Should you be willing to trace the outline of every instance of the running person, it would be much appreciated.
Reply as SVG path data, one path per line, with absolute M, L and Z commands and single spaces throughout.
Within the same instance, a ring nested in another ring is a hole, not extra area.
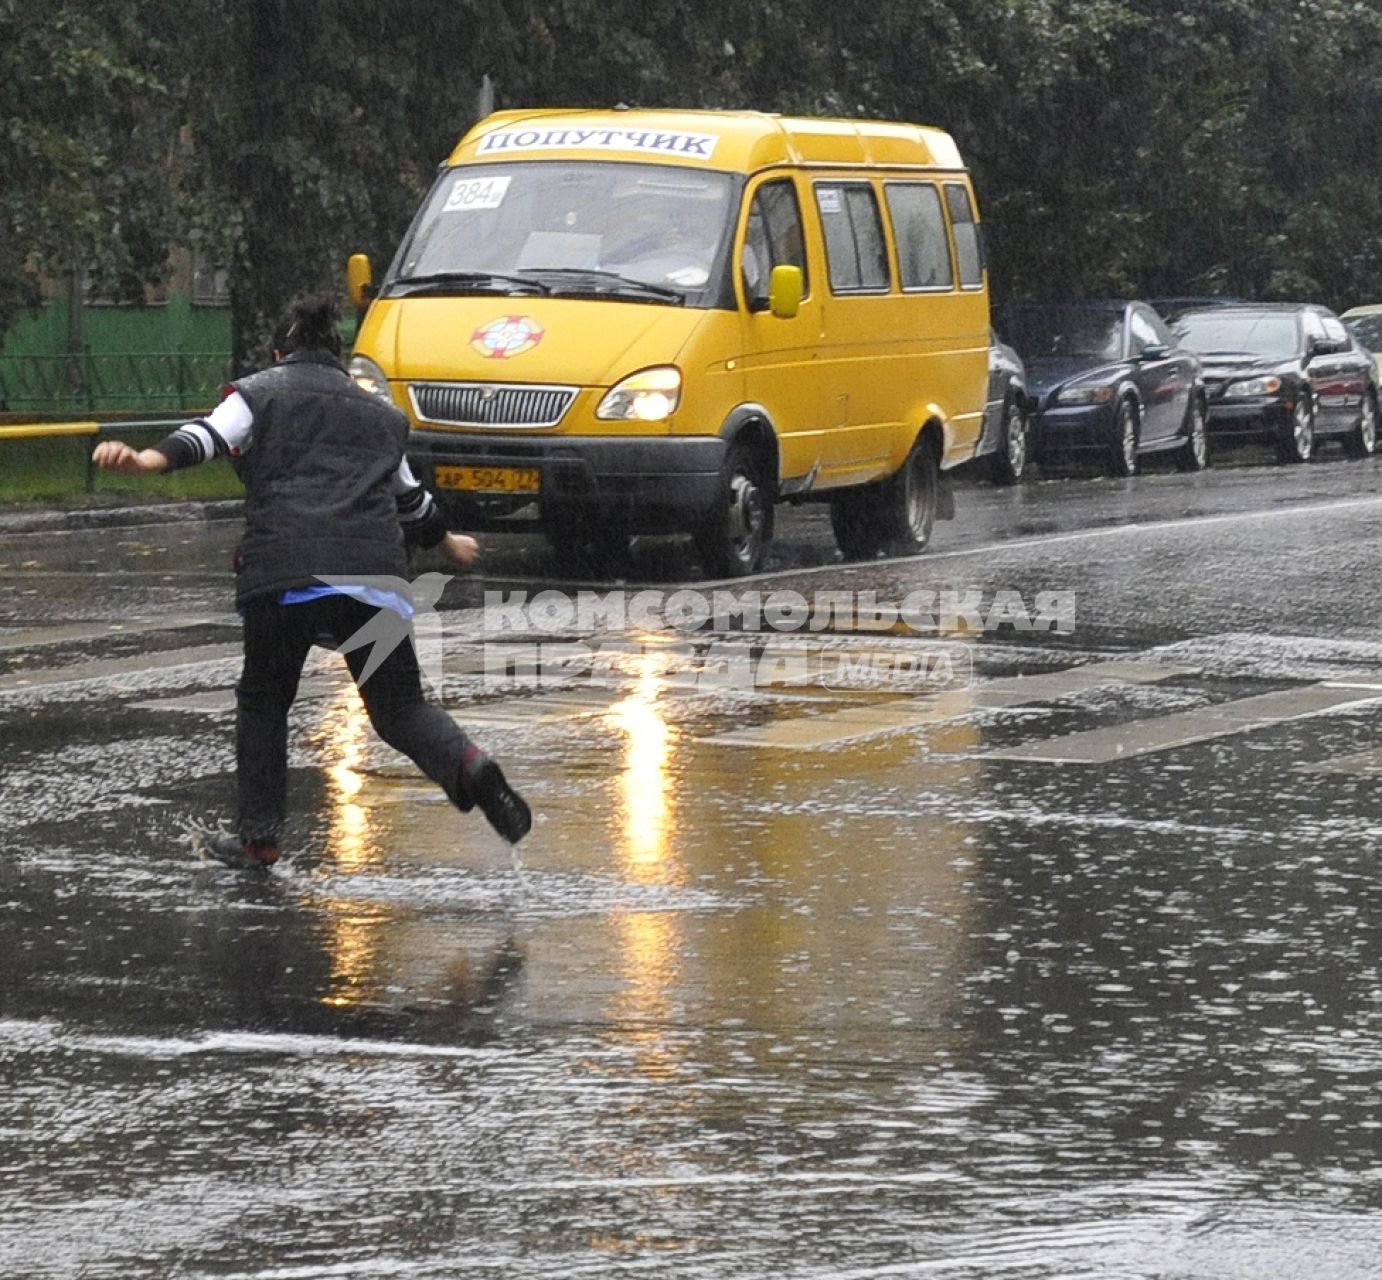
M 235 556 L 236 604 L 244 619 L 244 667 L 237 689 L 237 831 L 210 836 L 207 850 L 220 859 L 269 866 L 278 859 L 286 806 L 288 716 L 307 654 L 314 643 L 337 650 L 388 608 L 410 618 L 410 602 L 368 583 L 381 577 L 406 578 L 406 544 L 441 548 L 458 567 L 471 568 L 479 552 L 474 538 L 449 532 L 433 499 L 415 480 L 404 453 L 409 423 L 400 411 L 357 387 L 340 361 L 339 315 L 334 297 L 304 296 L 291 305 L 275 334 L 273 367 L 233 383 L 230 393 L 209 416 L 183 425 L 155 447 L 139 451 L 113 439 L 97 445 L 92 460 L 103 468 L 127 474 L 164 473 L 229 455 L 245 486 L 246 530 Z M 372 649 L 357 646 L 344 653 L 375 730 L 385 742 L 411 758 L 463 812 L 478 806 L 501 836 L 514 844 L 528 834 L 532 814 L 495 761 L 475 745 L 443 709 L 425 699 L 413 643 L 399 643 L 366 675 Z M 397 635 L 408 623 L 384 617 L 376 630 Z

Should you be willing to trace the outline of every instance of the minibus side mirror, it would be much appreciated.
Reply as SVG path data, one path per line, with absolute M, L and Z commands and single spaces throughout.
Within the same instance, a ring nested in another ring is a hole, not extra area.
M 368 254 L 358 253 L 350 256 L 347 265 L 347 283 L 349 297 L 357 310 L 363 311 L 376 295 L 371 262 Z
M 804 276 L 800 267 L 789 264 L 780 264 L 772 268 L 768 300 L 770 313 L 780 319 L 792 319 L 799 313 L 804 292 Z

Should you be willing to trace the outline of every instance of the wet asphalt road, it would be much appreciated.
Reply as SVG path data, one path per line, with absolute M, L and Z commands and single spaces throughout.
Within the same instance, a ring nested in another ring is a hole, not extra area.
M 377 742 L 332 657 L 313 662 L 294 718 L 291 854 L 272 876 L 254 880 L 195 860 L 188 825 L 226 813 L 237 631 L 224 569 L 235 521 L 3 535 L 0 545 L 0 1277 L 966 1277 L 1200 1280 L 1382 1276 L 1382 792 L 1382 465 L 1329 459 L 1303 469 L 1242 465 L 1189 478 L 1158 470 L 1128 482 L 1070 473 L 1009 492 L 969 484 L 923 558 L 840 565 L 819 509 L 785 510 L 764 590 L 1074 594 L 1073 631 L 950 636 L 973 660 L 974 685 L 939 697 L 891 696 L 806 684 L 696 693 L 631 658 L 606 689 L 494 690 L 479 673 L 482 589 L 557 585 L 561 571 L 539 539 L 492 538 L 483 577 L 447 589 L 444 700 L 507 764 L 540 816 L 518 859 Z M 698 583 L 689 550 L 664 539 L 638 545 L 623 573 L 629 586 Z M 865 651 L 914 639 L 834 636 Z

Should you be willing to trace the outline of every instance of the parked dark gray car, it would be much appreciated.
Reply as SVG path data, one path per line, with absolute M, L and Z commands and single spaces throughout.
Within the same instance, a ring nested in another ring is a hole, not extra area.
M 989 475 L 997 484 L 1010 485 L 1020 482 L 1029 469 L 1030 452 L 1028 438 L 1026 373 L 1022 360 L 1016 351 L 993 332 L 990 343 L 988 389 L 982 433 L 974 457 L 985 459 Z

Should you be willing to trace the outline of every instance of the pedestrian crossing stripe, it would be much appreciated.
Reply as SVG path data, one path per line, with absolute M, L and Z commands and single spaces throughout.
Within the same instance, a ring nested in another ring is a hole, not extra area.
M 1184 712 L 1080 732 L 1015 747 L 980 753 L 983 759 L 1056 764 L 1097 765 L 1121 761 L 1382 700 L 1382 689 L 1373 691 L 1321 683 L 1234 700 Z

